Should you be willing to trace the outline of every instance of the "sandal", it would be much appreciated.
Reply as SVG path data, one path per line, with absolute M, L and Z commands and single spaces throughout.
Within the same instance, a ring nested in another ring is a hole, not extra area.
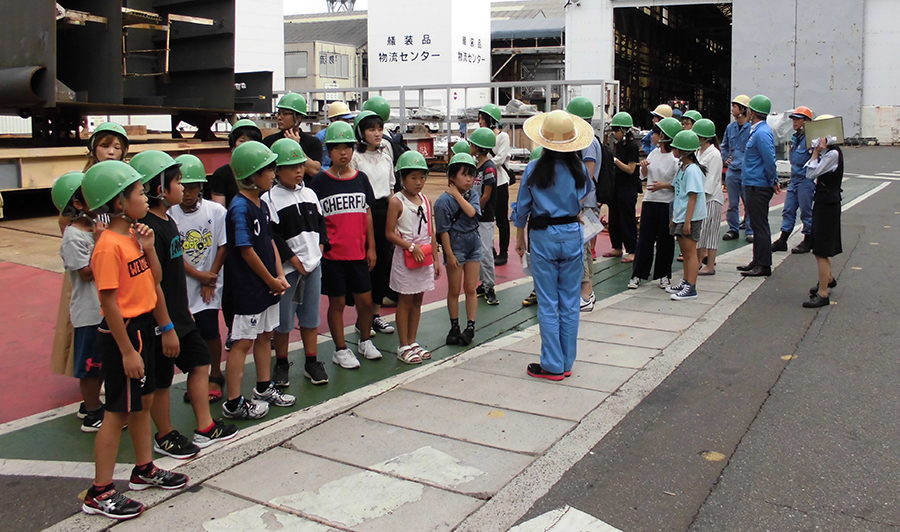
M 621 257 L 624 253 L 620 250 L 615 250 L 615 249 L 603 254 L 602 253 L 602 257 Z
M 419 354 L 417 349 L 411 346 L 401 346 L 399 350 L 397 355 L 398 359 L 407 364 L 413 365 L 422 363 L 422 359 Z
M 208 397 L 209 403 L 216 403 L 223 399 L 223 395 L 222 388 L 226 382 L 224 376 L 216 377 L 210 375 L 209 380 L 210 383 L 216 384 L 221 388 L 218 390 L 208 390 Z M 183 396 L 183 401 L 186 403 L 190 403 L 190 396 L 188 392 L 185 392 Z
M 409 346 L 418 350 L 418 353 L 423 360 L 427 360 L 431 359 L 431 353 L 424 349 L 419 344 L 414 342 Z

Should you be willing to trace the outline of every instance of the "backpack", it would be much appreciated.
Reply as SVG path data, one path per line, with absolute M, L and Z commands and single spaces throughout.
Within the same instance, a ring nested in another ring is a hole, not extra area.
M 609 147 L 601 141 L 600 143 L 601 151 L 601 164 L 595 191 L 598 204 L 609 204 L 613 202 L 614 198 L 615 168 L 613 160 L 613 154 Z

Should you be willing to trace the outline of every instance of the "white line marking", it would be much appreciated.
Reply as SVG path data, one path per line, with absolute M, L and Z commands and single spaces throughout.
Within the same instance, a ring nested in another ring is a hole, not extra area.
M 900 181 L 900 177 L 889 177 L 885 175 L 868 175 L 854 174 L 854 175 L 847 177 L 853 179 L 865 179 L 887 181 Z
M 888 181 L 877 186 L 871 190 L 853 199 L 853 200 L 842 206 L 842 212 L 846 211 L 851 208 L 879 192 L 891 184 Z
M 565 506 L 541 515 L 512 528 L 507 532 L 569 532 L 573 531 L 584 532 L 622 532 L 622 531 L 586 513 L 569 506 Z

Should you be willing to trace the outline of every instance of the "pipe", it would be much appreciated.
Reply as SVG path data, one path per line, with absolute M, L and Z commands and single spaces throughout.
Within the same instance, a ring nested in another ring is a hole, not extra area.
M 47 69 L 41 66 L 27 66 L 0 70 L 0 104 L 7 105 L 36 105 L 45 103 L 38 93 L 46 75 Z

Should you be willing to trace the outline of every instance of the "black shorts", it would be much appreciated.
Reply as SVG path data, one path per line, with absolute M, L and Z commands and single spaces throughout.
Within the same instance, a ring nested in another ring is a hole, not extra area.
M 346 296 L 348 292 L 355 294 L 364 294 L 372 291 L 370 274 L 366 260 L 352 261 L 337 261 L 322 258 L 322 294 L 332 297 L 339 297 Z
M 179 339 L 180 347 L 179 355 L 173 359 L 163 355 L 161 338 L 157 338 L 156 351 L 156 364 L 155 383 L 157 389 L 166 389 L 171 386 L 174 376 L 174 367 L 177 366 L 182 373 L 186 374 L 194 368 L 211 364 L 211 353 L 206 342 L 196 327 Z
M 157 340 L 155 333 L 156 322 L 151 312 L 125 320 L 127 334 L 136 351 L 140 354 L 144 364 L 144 377 L 140 379 L 130 379 L 125 375 L 122 354 L 104 319 L 99 326 L 98 349 L 101 355 L 105 372 L 106 411 L 123 413 L 142 411 L 142 396 L 155 392 L 155 347 Z
M 207 309 L 192 315 L 202 338 L 205 340 L 216 340 L 221 338 L 219 327 L 219 309 Z

